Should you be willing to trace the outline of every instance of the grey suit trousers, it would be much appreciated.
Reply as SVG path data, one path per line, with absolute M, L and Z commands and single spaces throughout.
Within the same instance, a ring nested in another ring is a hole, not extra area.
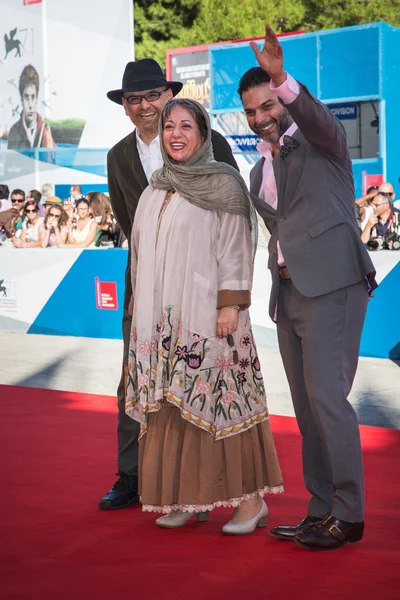
M 130 335 L 132 319 L 129 315 L 127 308 L 124 308 L 122 324 L 123 342 L 123 367 L 120 381 L 117 392 L 118 410 L 117 436 L 118 440 L 118 472 L 126 474 L 128 473 L 137 474 L 138 470 L 138 439 L 140 431 L 140 424 L 125 413 L 125 393 L 126 385 L 125 368 L 128 363 L 128 359 L 130 339 Z
M 337 518 L 351 522 L 360 522 L 364 520 L 364 493 L 363 466 L 358 422 L 355 412 L 347 398 L 352 386 L 357 367 L 360 341 L 368 300 L 368 294 L 364 281 L 355 284 L 318 297 L 310 298 L 303 296 L 289 280 L 280 279 L 277 313 L 277 330 L 280 349 L 302 438 L 303 472 L 306 487 L 312 496 L 308 508 L 308 514 L 317 517 L 323 517 L 330 513 Z

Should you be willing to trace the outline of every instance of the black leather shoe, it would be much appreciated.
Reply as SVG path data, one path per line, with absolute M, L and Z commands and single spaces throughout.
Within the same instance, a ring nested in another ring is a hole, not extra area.
M 137 475 L 118 473 L 119 478 L 108 493 L 99 501 L 99 508 L 105 510 L 113 510 L 125 508 L 139 502 L 138 487 L 138 480 Z
M 295 542 L 300 546 L 308 549 L 317 550 L 333 550 L 341 547 L 348 542 L 353 543 L 361 540 L 363 536 L 364 522 L 354 523 L 343 521 L 331 515 L 330 515 L 321 523 L 315 525 L 309 529 L 298 534 L 295 538 Z
M 324 519 L 322 518 L 307 516 L 298 525 L 292 526 L 278 526 L 274 528 L 270 531 L 270 535 L 279 539 L 286 540 L 294 540 L 295 536 L 300 533 L 309 529 L 315 525 L 315 524 L 322 523 Z

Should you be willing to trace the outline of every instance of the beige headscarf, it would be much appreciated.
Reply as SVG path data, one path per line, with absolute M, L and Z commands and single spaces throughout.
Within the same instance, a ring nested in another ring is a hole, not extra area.
M 225 212 L 244 216 L 247 220 L 251 231 L 253 252 L 253 261 L 257 244 L 258 225 L 255 209 L 251 200 L 249 192 L 243 179 L 235 168 L 223 162 L 216 162 L 214 158 L 211 139 L 211 128 L 209 115 L 202 105 L 192 100 L 174 99 L 165 106 L 161 115 L 159 126 L 160 145 L 164 166 L 152 175 L 150 183 L 153 187 L 166 190 L 174 190 L 181 194 L 187 201 L 205 210 Z M 207 137 L 200 150 L 184 163 L 177 162 L 170 157 L 166 151 L 163 140 L 163 128 L 166 110 L 170 111 L 173 104 L 187 108 L 191 105 L 197 106 L 204 115 L 207 126 Z

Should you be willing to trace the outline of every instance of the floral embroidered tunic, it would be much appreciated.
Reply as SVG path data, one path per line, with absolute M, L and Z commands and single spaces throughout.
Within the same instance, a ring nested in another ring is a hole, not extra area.
M 234 346 L 230 347 L 226 338 L 218 339 L 216 332 L 217 308 L 225 294 L 232 292 L 250 294 L 253 272 L 250 230 L 246 219 L 240 215 L 207 211 L 191 204 L 175 192 L 165 206 L 166 192 L 149 186 L 141 196 L 135 217 L 131 240 L 131 271 L 134 308 L 129 355 L 126 413 L 141 424 L 141 436 L 147 432 L 147 413 L 160 410 L 166 401 L 180 408 L 183 418 L 219 439 L 239 433 L 268 418 L 265 391 L 247 308 L 239 312 L 238 329 L 233 334 Z

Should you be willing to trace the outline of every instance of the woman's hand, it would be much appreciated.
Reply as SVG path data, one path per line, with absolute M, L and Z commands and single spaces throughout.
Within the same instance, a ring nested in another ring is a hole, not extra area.
M 217 335 L 221 338 L 226 337 L 236 331 L 238 324 L 238 320 L 239 312 L 237 309 L 229 307 L 223 307 L 218 311 L 217 324 Z

